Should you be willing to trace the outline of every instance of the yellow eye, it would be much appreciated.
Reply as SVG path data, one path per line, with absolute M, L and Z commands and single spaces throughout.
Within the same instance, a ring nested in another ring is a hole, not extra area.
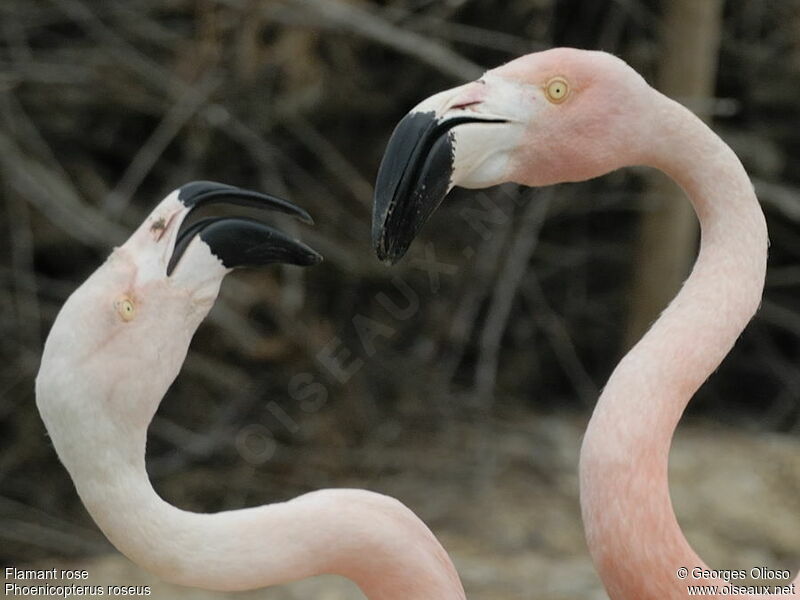
M 121 319 L 126 322 L 130 321 L 135 317 L 136 311 L 134 302 L 127 296 L 122 296 L 115 301 L 114 306 Z
M 568 82 L 564 79 L 560 77 L 557 77 L 549 80 L 545 87 L 545 92 L 548 99 L 550 101 L 557 104 L 562 102 L 567 99 L 570 90 Z

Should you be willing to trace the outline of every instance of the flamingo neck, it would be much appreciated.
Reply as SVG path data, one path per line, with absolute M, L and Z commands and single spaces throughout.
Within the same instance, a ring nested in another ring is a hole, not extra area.
M 114 419 L 100 408 L 89 426 L 87 414 L 73 416 L 73 411 L 42 411 L 58 455 L 70 473 L 84 505 L 111 542 L 132 561 L 170 582 L 220 591 L 234 591 L 260 588 L 321 574 L 338 574 L 353 580 L 370 600 L 464 600 L 463 587 L 447 554 L 425 524 L 403 504 L 390 497 L 361 490 L 323 490 L 306 494 L 287 502 L 211 514 L 194 513 L 175 508 L 157 495 L 150 483 L 145 466 L 146 423 L 133 425 L 125 419 Z
M 673 510 L 668 489 L 668 455 L 675 427 L 692 396 L 728 353 L 760 303 L 765 273 L 768 241 L 765 220 L 745 170 L 731 149 L 691 112 L 658 94 L 649 123 L 658 130 L 645 136 L 654 146 L 643 154 L 644 162 L 665 172 L 686 191 L 699 218 L 702 233 L 698 260 L 681 290 L 640 342 L 623 358 L 611 376 L 593 414 L 583 442 L 580 465 L 581 501 L 589 548 L 605 586 L 613 600 L 685 599 L 687 591 L 675 574 L 678 567 L 704 566 L 681 532 Z

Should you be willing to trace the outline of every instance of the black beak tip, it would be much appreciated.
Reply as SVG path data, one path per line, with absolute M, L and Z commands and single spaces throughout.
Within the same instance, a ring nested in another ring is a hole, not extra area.
M 220 197 L 236 193 L 239 189 L 230 185 L 212 181 L 200 180 L 187 183 L 181 186 L 176 190 L 178 194 L 178 200 L 188 207 L 193 209 L 205 200 L 214 197 Z
M 408 243 L 401 245 L 389 241 L 385 238 L 380 238 L 378 242 L 373 244 L 376 255 L 379 261 L 388 266 L 392 266 L 399 262 L 405 255 L 410 245 L 410 240 Z
M 495 118 L 468 113 L 443 116 L 433 111 L 415 111 L 407 114 L 397 125 L 388 143 L 376 180 L 373 217 L 372 241 L 378 258 L 385 263 L 394 264 L 402 258 L 425 223 L 439 206 L 453 186 L 456 154 L 456 127 L 469 124 L 504 123 L 504 119 Z
M 231 204 L 260 209 L 276 210 L 291 215 L 308 224 L 313 224 L 313 220 L 308 212 L 292 203 L 277 197 L 213 181 L 198 180 L 185 184 L 178 189 L 178 200 L 192 210 L 202 205 L 214 203 Z
M 395 129 L 388 143 L 376 180 L 373 218 L 372 239 L 377 258 L 387 264 L 395 264 L 404 256 L 422 227 L 442 202 L 452 186 L 455 155 L 455 134 L 453 130 L 459 125 L 481 120 L 471 117 L 456 117 L 444 119 L 433 112 L 411 112 L 402 119 Z
M 308 246 L 265 224 L 253 219 L 232 217 L 204 218 L 193 223 L 184 222 L 180 228 L 167 269 L 167 274 L 170 275 L 193 240 L 198 237 L 205 242 L 226 267 L 231 268 L 264 266 L 269 264 L 282 263 L 300 266 L 312 266 L 322 261 L 322 256 Z M 191 213 L 198 207 L 208 204 L 228 204 L 260 209 L 271 209 L 292 215 L 309 224 L 313 223 L 311 216 L 300 207 L 276 197 L 212 181 L 195 181 L 181 186 L 177 191 L 178 199 Z
M 306 246 L 306 253 L 304 257 L 300 258 L 296 264 L 303 267 L 314 266 L 320 263 L 324 260 L 323 256 L 311 248 Z
M 385 256 L 383 257 L 379 257 L 380 262 L 386 266 L 389 267 L 395 266 L 399 261 L 403 257 L 399 256 Z

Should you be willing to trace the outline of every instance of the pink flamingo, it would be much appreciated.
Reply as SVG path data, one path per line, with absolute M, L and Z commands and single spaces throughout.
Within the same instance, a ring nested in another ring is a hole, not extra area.
M 185 218 L 198 205 L 221 202 L 277 209 L 310 221 L 305 211 L 276 198 L 212 182 L 193 182 L 168 195 L 130 238 L 69 297 L 56 319 L 46 342 L 36 383 L 37 404 L 58 455 L 69 472 L 85 506 L 111 542 L 132 561 L 169 581 L 215 590 L 253 589 L 324 573 L 340 574 L 354 580 L 369 598 L 379 600 L 462 600 L 465 594 L 449 558 L 431 532 L 408 508 L 393 498 L 361 490 L 319 490 L 282 503 L 213 514 L 188 513 L 165 502 L 153 490 L 145 469 L 146 430 L 165 392 L 179 372 L 193 334 L 214 303 L 224 276 L 234 268 L 280 262 L 306 266 L 320 261 L 318 253 L 260 222 L 238 218 L 207 218 L 182 227 Z
M 690 111 L 654 90 L 625 62 L 606 53 L 566 49 L 556 49 L 526 56 L 490 71 L 478 81 L 436 94 L 421 103 L 400 122 L 390 141 L 376 182 L 373 240 L 379 258 L 393 263 L 404 254 L 417 232 L 454 185 L 475 189 L 510 181 L 534 187 L 589 179 L 629 165 L 648 165 L 664 171 L 681 185 L 690 198 L 702 226 L 702 246 L 695 267 L 680 292 L 646 335 L 617 365 L 597 405 L 584 438 L 580 463 L 581 505 L 590 552 L 610 596 L 616 600 L 674 600 L 687 598 L 687 585 L 719 586 L 713 597 L 775 598 L 764 594 L 737 595 L 723 579 L 693 577 L 694 568 L 706 568 L 680 531 L 670 500 L 667 471 L 670 443 L 677 424 L 692 395 L 724 358 L 760 304 L 765 273 L 768 241 L 765 221 L 748 176 L 732 150 Z M 785 583 L 790 598 L 799 599 L 796 580 Z

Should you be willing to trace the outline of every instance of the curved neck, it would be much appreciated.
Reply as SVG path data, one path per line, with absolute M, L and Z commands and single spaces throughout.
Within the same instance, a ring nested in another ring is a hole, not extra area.
M 222 591 L 255 589 L 321 574 L 338 574 L 353 580 L 371 600 L 464 600 L 464 591 L 450 559 L 432 533 L 412 511 L 393 498 L 361 490 L 326 490 L 310 493 L 286 502 L 212 514 L 199 514 L 180 510 L 161 499 L 152 488 L 145 469 L 146 430 L 97 414 L 94 429 L 88 429 L 86 422 L 74 423 L 63 413 L 57 416 L 44 413 L 57 452 L 68 470 L 87 509 L 111 542 L 134 562 L 165 579 L 180 584 Z M 84 435 L 77 440 L 74 431 L 84 431 Z
M 701 224 L 701 247 L 694 269 L 676 297 L 644 337 L 620 362 L 605 388 L 588 427 L 581 452 L 580 476 L 582 509 L 590 552 L 613 600 L 685 599 L 687 591 L 675 574 L 677 568 L 703 565 L 682 534 L 670 500 L 667 469 L 670 444 L 676 425 L 693 394 L 722 361 L 760 304 L 765 272 L 768 241 L 765 221 L 748 177 L 733 151 L 704 124 L 679 104 L 657 94 L 649 121 L 658 129 L 646 141 L 654 145 L 643 152 L 642 161 L 665 172 L 680 184 L 691 200 Z

